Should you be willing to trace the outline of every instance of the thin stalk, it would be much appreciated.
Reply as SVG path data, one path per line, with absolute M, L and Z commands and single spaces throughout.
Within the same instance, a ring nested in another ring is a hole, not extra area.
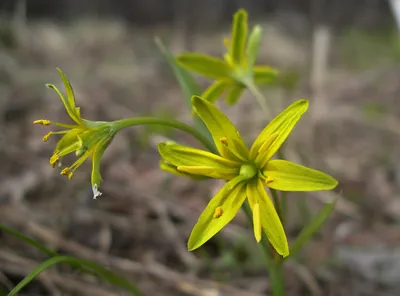
M 264 257 L 266 257 L 270 260 L 264 261 L 269 271 L 272 291 L 272 295 L 277 296 L 284 296 L 285 292 L 284 287 L 283 261 L 281 256 L 274 251 L 276 250 L 268 250 L 269 243 L 263 234 L 263 239 L 259 245 L 263 250 Z M 277 212 L 281 220 L 283 227 L 285 226 L 285 220 L 287 208 L 286 197 L 286 193 L 281 192 L 281 199 L 279 199 L 278 195 L 276 190 L 271 189 L 271 192 Z M 263 112 L 266 116 L 268 120 L 272 119 L 270 110 L 268 108 L 266 103 L 266 99 L 256 85 L 252 82 L 245 84 L 249 90 L 256 98 Z M 279 150 L 278 153 L 279 158 L 284 159 L 284 154 L 282 150 Z M 250 211 L 250 215 L 245 211 L 248 217 L 250 223 L 252 223 L 251 209 Z
M 283 265 L 282 267 L 283 262 L 282 258 L 272 248 L 264 234 L 263 234 L 261 242 L 257 244 L 261 254 L 270 278 L 272 293 L 275 296 L 284 296 L 284 286 L 283 269 Z M 248 201 L 245 201 L 242 208 L 245 213 L 249 223 L 251 226 L 253 225 L 252 212 Z M 273 258 L 274 254 L 277 255 L 275 259 Z
M 267 120 L 270 120 L 272 117 L 271 113 L 268 107 L 266 102 L 267 102 L 265 97 L 264 96 L 253 82 L 248 82 L 250 83 L 246 83 L 246 85 L 249 91 L 253 94 L 261 108 L 263 112 L 267 117 Z
M 125 128 L 134 126 L 139 125 L 160 125 L 167 126 L 186 132 L 190 134 L 203 144 L 205 148 L 211 152 L 216 152 L 214 144 L 209 141 L 207 137 L 206 137 L 200 132 L 194 128 L 188 125 L 176 120 L 158 118 L 150 117 L 137 117 L 135 118 L 130 118 L 114 121 L 113 124 L 117 132 L 118 131 Z

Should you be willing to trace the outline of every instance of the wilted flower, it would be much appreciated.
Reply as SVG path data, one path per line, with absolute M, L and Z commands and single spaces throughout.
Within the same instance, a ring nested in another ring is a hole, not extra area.
M 261 240 L 263 229 L 272 245 L 278 253 L 285 257 L 290 253 L 284 229 L 273 204 L 264 187 L 285 191 L 305 191 L 328 190 L 333 189 L 337 184 L 336 180 L 324 173 L 284 160 L 271 160 L 308 107 L 308 100 L 300 100 L 294 103 L 272 120 L 263 130 L 249 149 L 244 142 L 236 128 L 224 114 L 211 103 L 199 97 L 193 96 L 192 101 L 195 111 L 203 121 L 211 133 L 219 154 L 187 147 L 172 143 L 163 143 L 159 145 L 159 151 L 165 163 L 169 164 L 169 171 L 176 171 L 187 174 L 226 180 L 227 182 L 222 188 L 211 200 L 201 215 L 191 234 L 188 243 L 189 250 L 194 250 L 202 245 L 218 232 L 233 219 L 247 197 L 250 206 L 253 214 L 254 236 L 257 241 Z
M 67 176 L 71 179 L 76 169 L 89 157 L 92 159 L 92 168 L 91 181 L 94 199 L 102 194 L 99 190 L 101 180 L 100 167 L 100 161 L 103 154 L 106 149 L 111 142 L 116 131 L 111 122 L 106 122 L 90 121 L 82 118 L 80 114 L 80 108 L 76 108 L 74 92 L 71 85 L 62 71 L 57 69 L 60 74 L 64 84 L 66 92 L 66 97 L 53 85 L 49 84 L 47 87 L 55 90 L 59 96 L 69 116 L 74 123 L 70 124 L 59 123 L 48 120 L 36 120 L 33 124 L 50 125 L 59 127 L 64 129 L 57 131 L 51 131 L 42 138 L 46 143 L 51 135 L 63 135 L 56 145 L 53 155 L 50 158 L 50 163 L 54 168 L 59 161 L 66 155 L 74 152 L 78 159 L 70 166 L 62 169 L 61 174 Z

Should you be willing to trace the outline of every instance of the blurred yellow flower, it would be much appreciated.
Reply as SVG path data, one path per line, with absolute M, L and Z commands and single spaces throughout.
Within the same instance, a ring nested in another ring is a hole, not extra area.
M 273 82 L 276 78 L 277 74 L 276 70 L 268 66 L 254 66 L 257 57 L 262 35 L 262 30 L 260 26 L 255 26 L 248 39 L 248 25 L 247 20 L 248 18 L 246 10 L 240 9 L 234 16 L 232 31 L 232 35 L 230 39 L 224 39 L 224 43 L 228 50 L 224 56 L 224 60 L 199 53 L 184 53 L 176 57 L 179 64 L 185 68 L 216 81 L 206 89 L 201 96 L 202 98 L 212 102 L 216 101 L 223 93 L 226 93 L 226 102 L 229 104 L 235 104 L 245 89 L 250 88 L 257 84 L 264 84 Z

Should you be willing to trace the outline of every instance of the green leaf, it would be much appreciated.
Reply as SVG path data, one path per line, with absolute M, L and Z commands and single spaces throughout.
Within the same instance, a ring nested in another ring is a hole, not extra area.
M 230 79 L 233 74 L 233 69 L 224 61 L 217 58 L 206 55 L 199 53 L 184 53 L 176 57 L 176 59 L 181 66 L 191 71 L 195 72 L 204 76 L 208 78 L 220 80 L 221 79 Z
M 271 67 L 267 66 L 254 66 L 253 69 L 253 75 L 254 83 L 257 84 L 269 84 L 275 81 L 277 77 L 278 71 L 275 69 Z
M 127 290 L 133 295 L 138 296 L 142 295 L 136 287 L 128 281 L 105 268 L 97 264 L 90 261 L 79 259 L 73 257 L 65 256 L 55 256 L 44 261 L 40 264 L 27 276 L 7 295 L 12 296 L 16 295 L 33 280 L 38 276 L 44 271 L 58 264 L 62 263 L 66 263 L 74 267 L 76 266 L 80 266 L 91 269 L 94 272 L 102 279 L 114 285 L 118 286 Z
M 3 225 L 0 225 L 0 230 L 4 231 L 33 246 L 38 249 L 44 253 L 49 256 L 56 256 L 59 254 L 55 252 L 54 252 L 38 242 L 14 230 Z
M 245 49 L 248 30 L 247 18 L 248 18 L 247 12 L 243 9 L 239 9 L 235 14 L 233 20 L 232 32 L 231 49 L 230 53 L 234 64 L 239 65 L 243 65 L 245 58 Z
M 155 38 L 155 42 L 157 46 L 166 59 L 174 73 L 177 80 L 181 88 L 187 104 L 189 110 L 192 110 L 192 106 L 191 99 L 193 95 L 201 95 L 201 89 L 200 87 L 192 76 L 176 62 L 176 60 L 159 38 Z M 199 132 L 209 139 L 209 142 L 212 143 L 212 139 L 211 135 L 208 130 L 204 124 L 197 115 L 194 114 L 193 118 L 196 127 Z
M 325 204 L 323 208 L 316 214 L 308 225 L 303 228 L 303 229 L 296 238 L 292 245 L 291 252 L 291 256 L 295 256 L 302 248 L 311 238 L 313 234 L 319 230 L 324 224 L 327 219 L 333 211 L 336 205 L 337 199 L 331 203 Z
M 320 171 L 305 167 L 286 160 L 270 160 L 263 171 L 263 173 L 267 178 L 267 186 L 276 190 L 285 191 L 309 191 L 330 190 L 335 188 L 338 183 L 334 178 Z
M 191 99 L 193 95 L 201 95 L 201 89 L 193 77 L 185 70 L 181 66 L 176 63 L 175 59 L 159 38 L 155 38 L 155 42 L 157 46 L 166 59 L 174 73 L 181 87 L 186 100 L 187 104 L 190 109 L 192 108 Z
M 204 99 L 212 103 L 213 103 L 218 100 L 218 99 L 222 94 L 229 86 L 230 85 L 228 82 L 222 81 L 217 81 L 215 82 L 205 90 L 201 96 Z
M 260 26 L 256 25 L 251 32 L 247 46 L 247 59 L 248 69 L 252 69 L 256 61 L 258 54 L 262 36 L 262 30 Z
M 242 85 L 237 84 L 230 88 L 226 96 L 225 100 L 227 104 L 231 105 L 235 105 L 240 98 L 242 94 L 245 89 Z

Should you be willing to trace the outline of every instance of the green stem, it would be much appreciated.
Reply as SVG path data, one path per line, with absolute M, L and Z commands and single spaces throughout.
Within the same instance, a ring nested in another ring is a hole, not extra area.
M 113 122 L 113 126 L 116 128 L 115 132 L 125 128 L 134 126 L 139 125 L 160 125 L 167 126 L 186 132 L 190 134 L 203 144 L 208 150 L 212 152 L 216 152 L 215 146 L 200 132 L 194 128 L 188 125 L 176 120 L 166 119 L 151 117 L 137 117 L 135 118 L 130 118 L 119 120 Z
M 264 96 L 258 88 L 253 82 L 248 82 L 250 83 L 246 83 L 246 86 L 251 93 L 253 94 L 261 108 L 263 112 L 267 117 L 267 118 L 269 121 L 272 117 L 271 113 L 266 103 L 267 102 L 265 97 Z
M 263 234 L 261 242 L 257 244 L 261 254 L 262 254 L 262 258 L 269 274 L 270 281 L 271 285 L 272 293 L 275 296 L 284 296 L 284 288 L 283 265 L 283 261 L 280 255 L 277 254 L 271 247 L 269 243 L 267 238 Z M 252 216 L 252 212 L 248 201 L 245 201 L 242 207 L 245 213 L 249 223 L 252 227 L 253 223 Z M 275 261 L 273 257 L 275 253 L 277 258 Z
M 283 263 L 282 257 L 273 250 L 268 250 L 269 243 L 263 234 L 263 238 L 260 244 L 263 251 L 264 257 L 268 259 L 265 263 L 269 271 L 272 291 L 273 296 L 284 296 L 285 292 L 284 288 L 284 284 Z M 281 200 L 278 196 L 277 191 L 271 189 L 271 193 L 273 198 L 276 209 L 281 220 L 283 227 L 285 224 L 285 220 L 287 208 L 286 197 L 286 193 L 281 191 Z M 256 98 L 263 112 L 267 117 L 268 120 L 271 120 L 271 113 L 266 104 L 267 100 L 266 99 L 256 85 L 252 82 L 245 84 L 249 90 Z M 248 214 L 248 210 L 245 210 L 246 214 L 248 217 L 250 223 L 252 223 L 251 210 L 250 211 L 250 215 Z M 279 150 L 278 153 L 279 158 L 284 159 L 284 154 L 282 150 Z

